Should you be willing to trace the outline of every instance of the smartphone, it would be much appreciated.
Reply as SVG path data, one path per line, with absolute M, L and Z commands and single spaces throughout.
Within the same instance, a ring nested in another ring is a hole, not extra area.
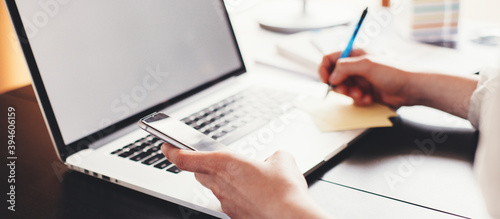
M 163 113 L 155 112 L 139 120 L 138 124 L 140 128 L 146 131 L 168 143 L 180 149 L 187 149 L 195 151 L 214 151 L 226 149 L 226 146 L 216 141 L 193 128 Z

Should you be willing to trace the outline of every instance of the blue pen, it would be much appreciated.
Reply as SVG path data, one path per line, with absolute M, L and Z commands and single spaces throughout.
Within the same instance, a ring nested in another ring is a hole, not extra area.
M 340 58 L 344 58 L 349 57 L 350 54 L 352 50 L 353 44 L 364 20 L 368 11 L 368 6 L 363 12 L 359 21 L 348 44 L 346 48 L 342 53 L 340 57 Z M 331 89 L 335 88 L 335 85 L 331 85 L 328 80 L 327 82 L 328 86 L 326 96 L 325 94 L 325 98 L 327 97 Z

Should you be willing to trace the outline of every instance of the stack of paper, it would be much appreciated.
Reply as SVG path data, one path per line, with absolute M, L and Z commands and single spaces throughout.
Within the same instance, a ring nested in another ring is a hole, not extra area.
M 422 42 L 443 42 L 456 41 L 456 36 L 458 32 L 459 1 L 460 0 L 413 0 L 413 5 L 412 10 L 413 14 L 412 19 L 412 35 L 415 40 Z
M 353 105 L 352 99 L 335 93 L 331 93 L 326 100 L 320 99 L 314 99 L 295 104 L 298 108 L 308 113 L 318 127 L 318 129 L 324 132 L 340 131 L 358 129 L 380 127 L 391 127 L 392 123 L 389 118 L 398 116 L 395 111 L 386 106 L 378 104 L 373 104 L 369 106 L 362 107 Z
M 276 53 L 274 54 L 262 55 L 257 58 L 256 62 L 262 64 L 275 67 L 304 75 L 314 80 L 319 81 L 318 69 L 323 57 L 321 51 L 312 44 L 311 39 L 312 32 L 308 31 L 293 34 L 280 41 L 276 46 Z

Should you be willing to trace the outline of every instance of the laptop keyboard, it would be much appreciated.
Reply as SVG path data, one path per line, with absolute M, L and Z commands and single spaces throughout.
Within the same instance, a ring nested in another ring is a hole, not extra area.
M 160 148 L 164 141 L 160 140 L 160 139 L 150 135 L 147 136 L 136 141 L 112 152 L 111 154 L 137 162 L 141 162 L 142 164 L 152 166 L 159 169 L 165 169 L 172 173 L 179 173 L 180 171 L 177 167 L 167 160 L 161 151 Z
M 274 118 L 285 113 L 292 108 L 290 102 L 295 98 L 295 94 L 266 88 L 250 88 L 225 99 L 187 117 L 182 119 L 181 121 L 215 140 L 225 144 L 229 144 L 252 132 L 266 124 Z M 111 154 L 160 169 L 165 169 L 169 172 L 174 173 L 182 172 L 178 168 L 165 158 L 160 149 L 161 146 L 164 142 L 158 138 L 149 135 L 110 153 Z
M 290 101 L 295 98 L 295 94 L 264 88 L 250 88 L 223 100 L 206 108 L 183 119 L 181 121 L 207 135 L 215 140 L 227 145 L 250 133 L 266 124 L 271 120 L 291 109 Z

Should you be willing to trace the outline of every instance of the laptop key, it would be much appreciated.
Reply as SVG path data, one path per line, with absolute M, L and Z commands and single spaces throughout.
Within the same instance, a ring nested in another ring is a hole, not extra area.
M 218 124 L 218 126 L 222 127 L 228 124 L 229 122 L 226 120 L 223 121 Z
M 224 131 L 228 133 L 233 131 L 237 129 L 237 127 L 233 126 L 231 126 L 226 128 L 222 131 Z
M 149 148 L 147 151 L 147 152 L 152 153 L 158 151 L 160 148 L 160 146 L 156 146 Z
M 267 124 L 268 122 L 264 120 L 260 119 L 256 119 L 251 122 L 241 127 L 238 127 L 235 131 L 231 132 L 231 135 L 227 135 L 218 139 L 217 140 L 223 144 L 228 145 L 233 142 L 249 134 L 263 126 Z
M 133 151 L 128 151 L 124 152 L 118 155 L 119 156 L 124 158 L 128 157 L 134 153 Z
M 210 118 L 207 122 L 207 124 L 209 124 L 215 122 L 217 120 L 216 117 L 214 117 Z
M 129 152 L 134 153 L 142 150 L 142 149 L 138 147 L 133 147 L 135 148 L 131 148 L 129 151 Z
M 142 162 L 143 164 L 150 165 L 160 160 L 165 157 L 163 154 L 157 154 L 149 158 Z
M 136 161 L 139 161 L 150 155 L 151 154 L 147 152 L 144 152 L 140 153 L 136 155 L 129 159 Z
M 182 171 L 175 166 L 173 166 L 168 169 L 166 170 L 168 171 L 176 174 Z
M 182 122 L 189 125 L 190 124 L 194 122 L 194 121 L 188 118 L 185 118 L 181 120 Z
M 209 109 L 205 109 L 201 111 L 197 114 L 199 116 L 197 117 L 201 119 L 209 115 L 211 111 L 207 110 Z
M 232 122 L 238 119 L 238 118 L 232 115 L 228 116 L 226 116 L 225 119 L 225 121 L 230 122 Z
M 134 143 L 130 143 L 132 144 L 129 144 L 123 147 L 122 149 L 130 148 L 135 147 Z
M 218 125 L 211 127 L 207 129 L 207 131 L 212 132 L 216 131 L 220 126 L 216 126 Z
M 205 122 L 201 124 L 194 127 L 196 130 L 199 130 L 206 126 L 208 123 L 209 122 Z
M 112 154 L 116 154 L 121 152 L 122 150 L 123 149 L 118 149 L 110 153 Z
M 217 139 L 222 137 L 227 134 L 226 132 L 222 131 L 223 132 L 219 132 L 213 135 L 212 138 L 216 140 Z
M 163 161 L 162 161 L 154 166 L 155 167 L 159 169 L 163 169 L 172 164 L 172 163 L 165 158 L 164 157 Z

